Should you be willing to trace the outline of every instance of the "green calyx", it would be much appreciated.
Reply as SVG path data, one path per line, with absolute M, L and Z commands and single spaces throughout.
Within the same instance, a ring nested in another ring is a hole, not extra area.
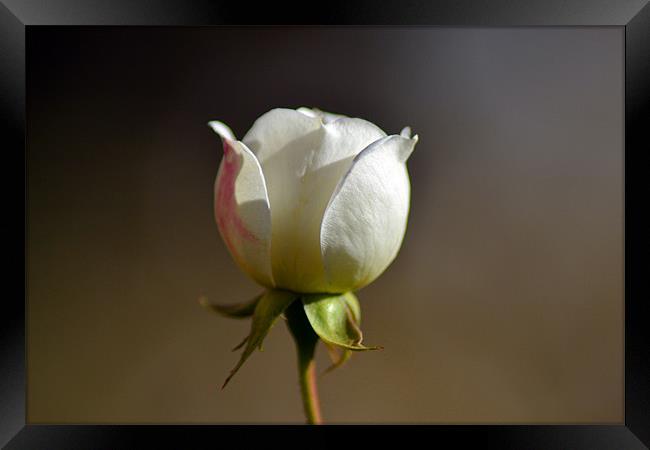
M 208 303 L 203 297 L 199 302 L 205 307 L 224 316 L 234 318 L 243 318 L 252 317 L 251 328 L 247 337 L 234 350 L 245 346 L 237 365 L 233 369 L 221 388 L 225 387 L 230 380 L 254 351 L 257 346 L 260 350 L 264 339 L 279 317 L 284 317 L 298 347 L 305 346 L 313 348 L 319 339 L 326 345 L 333 363 L 325 372 L 326 373 L 340 366 L 350 358 L 352 352 L 381 349 L 377 346 L 369 347 L 362 345 L 363 336 L 360 327 L 361 310 L 358 300 L 352 292 L 341 294 L 303 294 L 280 290 L 268 290 L 245 304 L 217 305 Z

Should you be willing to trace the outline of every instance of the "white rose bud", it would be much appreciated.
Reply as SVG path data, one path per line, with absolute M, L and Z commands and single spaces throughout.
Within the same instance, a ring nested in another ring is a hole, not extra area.
M 372 282 L 387 268 L 397 255 L 406 229 L 410 199 L 410 185 L 406 162 L 418 140 L 417 136 L 411 138 L 408 126 L 398 135 L 388 135 L 377 126 L 363 119 L 346 117 L 303 108 L 297 110 L 277 108 L 259 117 L 241 141 L 236 140 L 231 130 L 221 122 L 213 121 L 208 124 L 222 137 L 224 153 L 215 182 L 215 216 L 219 231 L 233 258 L 242 269 L 263 286 L 301 293 L 342 293 L 357 290 Z

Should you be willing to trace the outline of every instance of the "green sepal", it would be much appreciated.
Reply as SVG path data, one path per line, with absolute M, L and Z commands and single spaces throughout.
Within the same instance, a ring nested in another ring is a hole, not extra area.
M 332 363 L 321 375 L 325 375 L 342 366 L 349 360 L 352 355 L 352 350 L 345 348 L 341 348 L 324 341 L 323 342 L 326 347 Z M 356 296 L 352 294 L 344 296 L 344 298 L 353 315 L 358 327 L 361 322 L 361 314 L 360 305 Z
M 223 305 L 210 303 L 205 296 L 199 297 L 199 303 L 207 309 L 227 317 L 234 318 L 246 318 L 252 316 L 258 303 L 264 294 L 263 292 L 249 302 L 236 304 L 229 304 Z
M 341 294 L 328 294 L 302 295 L 302 301 L 306 315 L 312 327 L 324 342 L 346 349 L 356 351 L 374 350 L 383 348 L 378 346 L 368 347 L 361 344 L 363 337 L 359 325 L 360 312 L 358 301 L 352 292 Z
M 270 290 L 264 293 L 259 300 L 254 310 L 250 333 L 245 341 L 246 345 L 236 366 L 233 368 L 223 384 L 222 389 L 227 385 L 230 380 L 237 372 L 257 347 L 261 350 L 263 341 L 269 331 L 275 323 L 278 318 L 292 302 L 298 298 L 297 294 L 288 291 Z
M 361 323 L 361 311 L 359 302 L 357 298 L 354 294 L 350 292 L 343 295 L 343 299 L 349 308 L 353 316 L 353 318 L 358 327 Z
M 348 349 L 342 349 L 332 344 L 322 341 L 326 347 L 332 363 L 321 375 L 324 375 L 342 366 L 352 355 L 352 351 Z
M 230 350 L 233 352 L 237 351 L 238 350 L 244 346 L 248 340 L 249 336 L 248 334 L 243 340 L 232 349 Z

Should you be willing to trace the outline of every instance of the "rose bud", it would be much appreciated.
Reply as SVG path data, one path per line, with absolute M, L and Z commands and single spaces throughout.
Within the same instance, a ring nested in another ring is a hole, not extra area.
M 410 185 L 406 162 L 418 140 L 417 136 L 410 138 L 410 128 L 404 128 L 400 135 L 389 135 L 369 121 L 303 108 L 297 110 L 278 108 L 262 114 L 240 142 L 225 124 L 214 120 L 208 124 L 222 138 L 224 153 L 215 182 L 215 216 L 219 231 L 230 253 L 241 269 L 262 286 L 299 293 L 344 293 L 360 289 L 375 280 L 396 257 L 405 233 L 410 200 Z
M 227 125 L 216 120 L 208 124 L 222 138 L 224 153 L 215 181 L 214 212 L 219 231 L 231 255 L 241 269 L 267 290 L 249 302 L 237 305 L 203 305 L 229 317 L 252 317 L 250 333 L 236 348 L 244 347 L 239 361 L 225 381 L 224 387 L 256 348 L 261 348 L 264 338 L 279 317 L 284 316 L 295 342 L 298 354 L 299 377 L 305 412 L 309 423 L 321 423 L 314 371 L 314 354 L 317 342 L 323 341 L 330 351 L 334 369 L 348 360 L 352 352 L 381 348 L 362 345 L 360 304 L 353 292 L 372 282 L 387 268 L 397 255 L 405 233 L 410 201 L 410 183 L 406 163 L 418 140 L 406 126 L 399 135 L 388 135 L 377 126 L 365 120 L 304 108 L 295 110 L 279 108 L 267 112 L 257 119 L 240 142 Z

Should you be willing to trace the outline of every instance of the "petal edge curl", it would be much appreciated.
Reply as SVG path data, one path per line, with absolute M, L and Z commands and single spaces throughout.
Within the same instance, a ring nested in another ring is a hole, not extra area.
M 270 250 L 271 236 L 271 223 L 270 206 L 264 176 L 257 158 L 242 142 L 231 139 L 232 133 L 229 128 L 220 122 L 212 121 L 209 125 L 222 138 L 224 153 L 217 175 L 214 188 L 214 203 L 215 219 L 220 233 L 233 258 L 241 268 L 259 283 L 268 287 L 274 287 L 274 282 L 271 270 Z
M 418 137 L 410 138 L 398 135 L 391 135 L 373 142 L 354 158 L 353 164 L 338 185 L 329 202 L 322 220 L 320 234 L 321 252 L 328 281 L 332 289 L 342 291 L 359 289 L 373 281 L 386 269 L 397 255 L 405 233 L 410 203 L 410 183 L 405 163 L 417 142 Z

